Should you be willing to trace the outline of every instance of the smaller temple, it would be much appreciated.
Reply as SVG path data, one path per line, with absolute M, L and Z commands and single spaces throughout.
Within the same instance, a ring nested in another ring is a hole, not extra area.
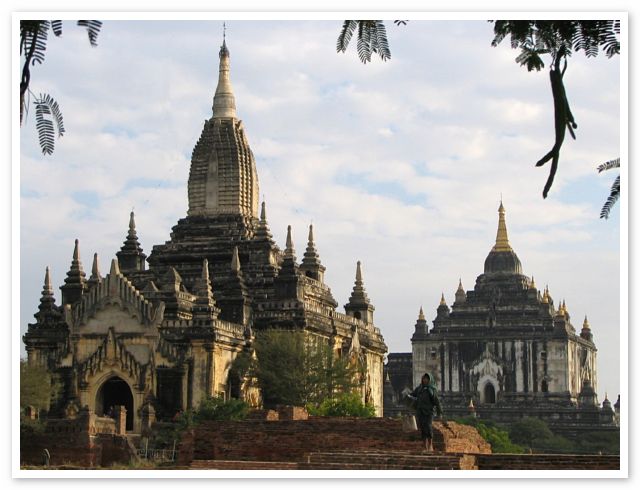
M 581 426 L 616 427 L 614 412 L 607 402 L 600 406 L 597 397 L 597 351 L 591 327 L 586 316 L 579 334 L 572 323 L 566 300 L 555 302 L 546 286 L 543 292 L 538 290 L 533 277 L 524 276 L 521 261 L 509 242 L 504 207 L 501 201 L 498 211 L 498 226 L 495 243 L 485 259 L 483 273 L 478 276 L 473 290 L 465 291 L 460 280 L 454 294 L 454 302 L 449 306 L 443 293 L 430 331 L 421 309 L 412 337 L 413 385 L 417 385 L 423 372 L 433 373 L 447 412 L 452 416 L 466 416 L 471 402 L 478 417 L 505 422 L 516 420 L 525 414 L 542 418 L 559 430 L 571 430 Z

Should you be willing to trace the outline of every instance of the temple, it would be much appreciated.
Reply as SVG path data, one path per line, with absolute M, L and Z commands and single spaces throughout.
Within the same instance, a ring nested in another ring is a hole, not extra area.
M 460 280 L 450 307 L 443 292 L 431 330 L 421 308 L 411 341 L 412 345 L 413 385 L 417 386 L 423 373 L 433 373 L 448 413 L 452 416 L 476 415 L 504 422 L 516 420 L 525 415 L 540 417 L 554 427 L 568 429 L 582 425 L 615 426 L 614 412 L 608 399 L 599 405 L 597 397 L 597 351 L 591 327 L 586 315 L 579 333 L 574 326 L 565 300 L 555 303 L 548 287 L 539 290 L 533 278 L 524 275 L 520 260 L 509 243 L 504 207 L 501 201 L 498 211 L 498 226 L 496 240 L 484 263 L 484 273 L 478 276 L 473 290 L 466 291 Z M 388 389 L 390 404 L 393 396 L 398 400 L 397 391 Z
M 297 260 L 292 230 L 289 226 L 284 251 L 276 245 L 269 230 L 265 203 L 258 204 L 259 189 L 256 163 L 241 120 L 237 116 L 230 74 L 230 53 L 224 41 L 219 54 L 219 77 L 210 119 L 206 120 L 193 151 L 188 182 L 188 213 L 173 228 L 168 242 L 154 246 L 147 258 L 139 241 L 133 211 L 130 215 L 125 243 L 110 262 L 109 272 L 103 277 L 95 254 L 90 276 L 87 280 L 76 239 L 71 265 L 61 289 L 62 305 L 56 305 L 48 267 L 36 320 L 23 337 L 30 364 L 43 365 L 61 378 L 65 390 L 51 411 L 71 418 L 85 407 L 102 416 L 114 405 L 127 408 L 127 429 L 136 432 L 153 418 L 171 417 L 178 411 L 196 407 L 205 396 L 240 397 L 257 407 L 262 397 L 256 383 L 249 379 L 235 379 L 230 366 L 241 353 L 254 356 L 253 342 L 257 331 L 273 327 L 303 331 L 331 345 L 336 356 L 348 356 L 360 365 L 359 387 L 363 401 L 372 403 L 382 416 L 383 357 L 387 350 L 383 337 L 373 321 L 374 308 L 364 288 L 362 263 L 355 264 L 355 283 L 344 313 L 337 311 L 338 304 L 324 280 L 325 267 L 317 250 L 313 226 L 309 227 L 307 245 L 301 262 Z

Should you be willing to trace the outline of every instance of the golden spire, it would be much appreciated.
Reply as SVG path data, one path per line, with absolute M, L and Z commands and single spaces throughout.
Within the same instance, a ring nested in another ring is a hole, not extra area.
M 548 304 L 549 302 L 549 296 L 548 285 L 547 285 L 544 290 L 544 293 L 542 299 L 542 303 Z
M 536 286 L 535 281 L 533 276 L 532 276 L 530 285 L 530 289 L 536 289 Z
M 506 226 L 505 215 L 505 210 L 501 200 L 498 212 L 499 212 L 499 220 L 497 234 L 496 238 L 496 242 L 492 250 L 497 252 L 512 251 L 512 249 L 509 244 Z
M 422 306 L 420 308 L 418 320 L 425 320 L 425 318 Z
M 442 293 L 440 303 L 440 305 L 446 305 L 446 302 L 444 297 L 444 293 Z
M 583 329 L 590 329 L 590 325 L 586 315 L 585 314 L 585 318 L 583 324 Z

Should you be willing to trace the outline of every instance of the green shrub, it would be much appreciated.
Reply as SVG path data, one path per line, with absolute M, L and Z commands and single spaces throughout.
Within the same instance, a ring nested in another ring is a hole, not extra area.
M 322 401 L 319 405 L 315 406 L 311 404 L 307 405 L 307 410 L 311 415 L 322 416 L 347 416 L 369 418 L 375 416 L 375 407 L 370 404 L 364 404 L 357 393 L 345 393 L 332 398 L 328 398 Z
M 507 431 L 501 428 L 491 421 L 482 421 L 472 417 L 467 417 L 454 420 L 460 424 L 469 425 L 475 427 L 479 433 L 491 446 L 493 453 L 500 453 L 521 454 L 525 452 L 523 447 L 512 442 Z
M 246 418 L 249 411 L 249 405 L 244 401 L 236 399 L 230 399 L 225 401 L 222 397 L 208 397 L 200 403 L 198 410 L 195 413 L 195 421 L 214 420 L 240 420 Z

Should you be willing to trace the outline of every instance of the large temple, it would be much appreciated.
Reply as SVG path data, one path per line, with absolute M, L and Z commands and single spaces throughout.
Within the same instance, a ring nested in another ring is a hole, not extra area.
M 84 272 L 76 239 L 71 265 L 63 285 L 61 306 L 56 305 L 48 267 L 35 323 L 29 325 L 24 339 L 29 363 L 43 365 L 60 376 L 64 385 L 63 395 L 53 410 L 70 417 L 86 406 L 100 416 L 112 406 L 126 406 L 128 430 L 138 431 L 150 414 L 171 416 L 177 411 L 196 407 L 205 396 L 241 397 L 255 405 L 260 405 L 260 391 L 252 379 L 235 379 L 229 375 L 232 362 L 242 352 L 255 356 L 253 346 L 256 331 L 272 327 L 304 331 L 332 345 L 336 356 L 349 356 L 361 365 L 359 382 L 363 400 L 374 404 L 378 415 L 382 415 L 383 357 L 387 350 L 383 337 L 373 321 L 374 308 L 364 289 L 361 263 L 357 262 L 353 291 L 343 314 L 336 310 L 338 305 L 324 279 L 325 267 L 321 262 L 314 240 L 313 227 L 309 226 L 307 246 L 301 261 L 297 261 L 290 226 L 283 252 L 274 242 L 268 226 L 264 201 L 259 211 L 257 167 L 242 122 L 238 117 L 231 83 L 229 51 L 224 41 L 219 54 L 219 79 L 213 102 L 212 117 L 206 121 L 192 154 L 188 186 L 188 213 L 173 228 L 168 242 L 153 247 L 148 259 L 139 243 L 134 216 L 130 214 L 128 234 L 121 249 L 111 261 L 108 274 L 102 276 L 95 253 L 89 278 Z
M 421 308 L 412 339 L 413 386 L 418 384 L 423 373 L 434 373 L 447 412 L 452 416 L 474 414 L 504 422 L 528 415 L 543 418 L 552 425 L 566 427 L 584 425 L 615 426 L 614 412 L 608 398 L 599 406 L 597 395 L 597 351 L 589 320 L 585 317 L 579 332 L 574 328 L 565 300 L 555 303 L 547 286 L 540 291 L 532 278 L 523 274 L 521 262 L 508 240 L 504 206 L 500 203 L 496 241 L 484 262 L 484 273 L 478 276 L 473 290 L 465 291 L 460 281 L 451 308 L 446 302 L 443 293 L 431 330 Z M 394 390 L 389 387 L 388 398 L 392 404 Z

